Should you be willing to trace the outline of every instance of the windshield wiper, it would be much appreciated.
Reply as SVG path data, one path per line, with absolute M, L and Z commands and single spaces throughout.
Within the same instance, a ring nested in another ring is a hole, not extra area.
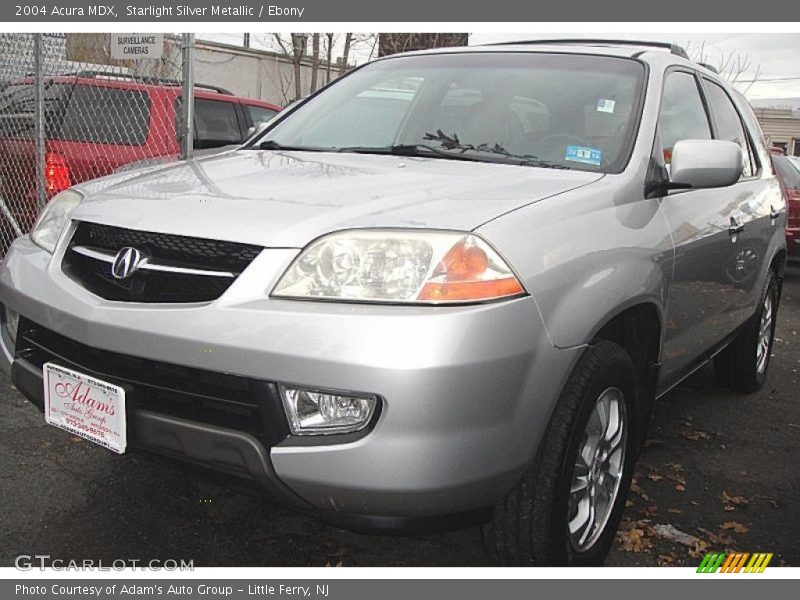
M 402 156 L 435 157 L 453 160 L 507 164 L 522 166 L 531 166 L 560 169 L 568 169 L 568 167 L 544 161 L 530 155 L 517 155 L 474 147 L 465 148 L 452 151 L 421 143 L 422 144 L 408 144 L 379 147 L 345 147 L 339 148 L 335 151 L 369 154 L 382 154 Z M 479 154 L 472 153 L 468 154 L 468 151 L 478 152 Z
M 440 143 L 446 150 L 455 150 L 462 153 L 471 152 L 486 153 L 490 155 L 498 155 L 511 160 L 494 162 L 507 162 L 511 164 L 518 164 L 524 166 L 530 166 L 559 169 L 565 169 L 570 170 L 568 166 L 543 160 L 533 155 L 527 154 L 521 155 L 512 153 L 507 150 L 500 144 L 496 142 L 494 144 L 486 143 L 476 144 L 464 143 L 460 141 L 456 133 L 448 135 L 439 128 L 435 133 L 425 132 L 424 139 Z
M 433 155 L 437 157 L 453 160 L 480 161 L 480 157 L 465 154 L 458 152 L 449 152 L 433 146 L 425 144 L 403 144 L 381 147 L 370 147 L 364 146 L 342 147 L 334 150 L 338 152 L 368 154 L 381 154 L 401 156 L 429 156 Z
M 299 151 L 321 152 L 326 150 L 325 149 L 312 147 L 296 146 L 284 145 L 272 140 L 267 140 L 253 146 L 248 146 L 247 149 L 272 150 Z

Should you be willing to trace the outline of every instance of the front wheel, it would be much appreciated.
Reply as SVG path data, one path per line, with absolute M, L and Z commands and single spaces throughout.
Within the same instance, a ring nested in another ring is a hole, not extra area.
M 624 507 L 633 471 L 639 431 L 637 404 L 638 392 L 636 372 L 629 356 L 618 344 L 599 340 L 586 350 L 565 386 L 533 463 L 518 484 L 495 509 L 492 520 L 484 529 L 484 537 L 488 552 L 500 563 L 514 565 L 553 565 L 590 566 L 602 564 L 611 547 Z

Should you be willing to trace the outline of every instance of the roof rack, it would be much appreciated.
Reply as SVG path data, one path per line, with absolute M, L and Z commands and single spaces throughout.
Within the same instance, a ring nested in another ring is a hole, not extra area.
M 719 73 L 718 69 L 714 66 L 706 63 L 700 62 L 697 63 L 697 64 L 713 72 L 714 73 L 719 74 Z
M 674 55 L 687 59 L 690 58 L 684 49 L 678 45 L 665 42 L 615 39 L 575 38 L 567 38 L 565 39 L 548 39 L 526 40 L 494 43 L 489 45 L 552 45 L 559 44 L 582 45 L 600 45 L 633 46 L 653 47 L 667 49 Z
M 57 76 L 70 76 L 86 78 L 109 78 L 130 80 L 149 85 L 178 86 L 182 86 L 182 81 L 175 79 L 164 78 L 111 71 L 95 70 L 82 70 L 71 73 L 65 73 Z M 221 94 L 234 95 L 228 89 L 206 83 L 195 82 L 195 87 L 214 91 Z

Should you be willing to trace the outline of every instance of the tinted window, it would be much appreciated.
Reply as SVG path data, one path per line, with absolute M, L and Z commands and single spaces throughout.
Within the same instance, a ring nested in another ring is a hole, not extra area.
M 69 141 L 124 145 L 141 145 L 145 143 L 149 132 L 150 114 L 150 98 L 146 91 L 126 90 L 96 86 L 61 83 L 46 84 L 44 90 L 44 118 L 47 138 Z M 35 130 L 35 107 L 33 86 L 29 84 L 13 84 L 0 91 L 0 117 L 3 123 L 3 136 L 32 138 Z
M 198 98 L 195 102 L 195 127 L 196 131 L 195 148 L 210 148 L 243 142 L 243 137 L 240 128 L 234 103 Z
M 254 125 L 258 126 L 259 124 L 266 123 L 272 119 L 277 113 L 277 111 L 263 107 L 251 105 L 244 105 L 249 114 L 251 120 Z
M 742 148 L 743 158 L 743 177 L 749 177 L 755 173 L 753 166 L 749 140 L 744 130 L 741 119 L 738 113 L 724 89 L 715 83 L 708 81 L 707 86 L 709 103 L 715 120 L 716 128 L 716 138 L 734 142 Z
M 785 187 L 789 189 L 800 189 L 800 166 L 797 166 L 790 161 L 787 157 L 773 155 L 773 162 L 779 177 L 780 177 Z
M 644 67 L 636 61 L 611 57 L 526 53 L 467 53 L 405 57 L 376 61 L 339 80 L 295 110 L 259 139 L 287 146 L 320 149 L 358 148 L 358 152 L 386 152 L 399 145 L 422 155 L 447 160 L 441 153 L 446 151 L 459 158 L 550 166 L 600 172 L 620 172 L 627 162 L 639 116 Z
M 684 72 L 673 72 L 668 75 L 665 81 L 659 117 L 659 128 L 665 163 L 670 164 L 673 146 L 678 141 L 686 139 L 711 139 L 711 132 L 704 106 L 694 76 Z
M 0 92 L 0 135 L 4 138 L 21 138 L 32 137 L 35 126 L 35 113 L 34 90 L 33 86 L 25 84 L 16 84 L 4 87 Z
M 0 90 L 0 114 L 4 116 L 8 115 L 17 114 L 33 113 L 34 109 L 34 90 L 33 86 L 26 84 L 9 85 Z
M 138 90 L 126 90 L 94 86 L 79 85 L 74 87 L 64 114 L 60 132 L 53 132 L 53 137 L 73 141 L 125 145 L 141 145 L 145 143 L 149 132 L 150 116 L 150 99 L 147 92 Z

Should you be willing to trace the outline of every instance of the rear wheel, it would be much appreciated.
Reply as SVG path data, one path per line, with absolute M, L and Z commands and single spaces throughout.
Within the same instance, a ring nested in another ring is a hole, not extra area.
M 733 342 L 714 359 L 715 374 L 718 383 L 735 391 L 754 392 L 761 388 L 765 383 L 773 346 L 779 297 L 778 284 L 775 276 L 771 273 L 767 281 L 758 310 L 739 332 Z
M 639 429 L 637 407 L 637 379 L 633 363 L 627 353 L 618 345 L 607 341 L 597 341 L 586 350 L 564 388 L 534 462 L 517 485 L 495 509 L 492 521 L 484 528 L 484 537 L 488 552 L 500 563 L 514 565 L 601 565 L 610 549 L 625 503 L 633 469 Z

